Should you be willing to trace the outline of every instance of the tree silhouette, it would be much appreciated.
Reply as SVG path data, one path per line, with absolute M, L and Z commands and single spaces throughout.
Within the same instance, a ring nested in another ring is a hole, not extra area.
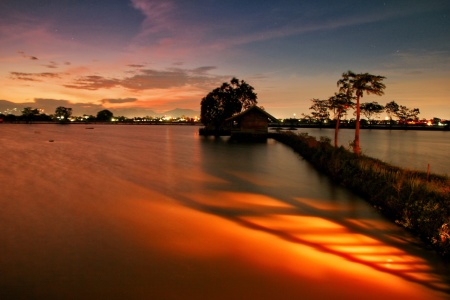
M 384 107 L 377 102 L 365 102 L 367 103 L 363 103 L 359 106 L 361 107 L 361 111 L 367 118 L 369 122 L 369 124 L 371 124 L 373 120 L 373 117 L 381 113 L 384 109 Z
M 72 114 L 72 108 L 68 108 L 61 106 L 60 106 L 56 108 L 55 112 L 55 116 L 59 121 L 63 123 L 68 121 L 69 118 Z
M 321 126 L 324 122 L 324 121 L 328 120 L 330 115 L 328 110 L 329 108 L 329 104 L 328 100 L 326 100 L 314 99 L 316 98 L 310 100 L 313 102 L 312 106 L 308 109 L 312 110 L 311 114 L 313 119 L 314 119 L 318 121 Z
M 205 126 L 215 130 L 220 130 L 222 127 L 225 120 L 230 117 L 252 106 L 257 104 L 257 96 L 254 92 L 254 88 L 242 80 L 238 80 L 237 78 L 232 78 L 229 84 L 226 82 L 206 95 L 201 101 L 201 121 Z
M 397 113 L 399 109 L 399 105 L 394 101 L 391 101 L 385 105 L 385 111 L 388 115 L 390 120 L 390 126 L 392 126 L 392 117 Z
M 351 71 L 346 71 L 348 72 L 343 73 L 341 78 L 337 83 L 340 92 L 350 96 L 356 96 L 356 115 L 355 132 L 354 149 L 354 153 L 358 155 L 360 154 L 360 113 L 361 115 L 360 106 L 360 98 L 362 98 L 365 91 L 368 95 L 372 94 L 377 95 L 383 95 L 384 93 L 385 86 L 382 82 L 385 77 L 383 76 L 374 75 L 367 73 L 363 73 L 357 74 Z
M 420 114 L 420 110 L 417 108 L 415 108 L 411 109 L 405 106 L 401 105 L 399 105 L 399 108 L 395 113 L 399 120 L 403 121 L 404 124 L 406 124 L 408 120 L 417 120 L 417 116 Z
M 334 146 L 338 148 L 338 135 L 340 123 L 340 120 L 342 116 L 342 114 L 346 113 L 347 109 L 353 106 L 355 104 L 352 102 L 353 98 L 352 97 L 346 94 L 342 93 L 334 93 L 336 94 L 328 99 L 328 103 L 329 109 L 331 109 L 334 113 L 336 121 L 334 141 Z
M 30 107 L 24 107 L 22 111 L 22 118 L 27 122 L 25 123 L 30 123 L 33 121 L 34 117 L 35 116 L 39 114 L 39 113 L 38 109 L 34 109 Z
M 113 116 L 113 113 L 110 111 L 105 109 L 98 112 L 96 117 L 97 121 L 105 122 L 109 122 Z

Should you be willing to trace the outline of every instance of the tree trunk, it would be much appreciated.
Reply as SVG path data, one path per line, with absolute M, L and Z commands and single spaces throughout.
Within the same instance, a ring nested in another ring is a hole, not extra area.
M 334 143 L 335 148 L 339 147 L 338 146 L 338 134 L 340 122 L 341 110 L 339 110 L 338 113 L 337 117 L 335 130 Z
M 356 114 L 355 133 L 354 148 L 354 152 L 356 155 L 360 155 L 360 96 L 357 96 L 356 103 Z

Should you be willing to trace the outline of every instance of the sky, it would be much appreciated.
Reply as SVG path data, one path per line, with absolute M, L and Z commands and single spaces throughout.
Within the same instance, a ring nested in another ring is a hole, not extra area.
M 212 90 L 233 77 L 243 80 L 255 88 L 258 98 L 258 104 L 275 117 L 286 118 L 310 114 L 311 99 L 327 99 L 337 92 L 337 82 L 345 71 L 385 76 L 386 91 L 383 96 L 363 96 L 362 103 L 375 101 L 384 105 L 392 100 L 407 107 L 420 109 L 419 118 L 439 118 L 450 119 L 450 0 L 339 0 L 227 0 L 0 0 L 0 111 L 27 106 L 44 109 L 46 114 L 52 114 L 57 106 L 72 107 L 74 115 L 94 114 L 103 109 L 110 109 L 115 115 L 136 116 L 157 115 L 176 108 L 200 110 L 200 100 Z

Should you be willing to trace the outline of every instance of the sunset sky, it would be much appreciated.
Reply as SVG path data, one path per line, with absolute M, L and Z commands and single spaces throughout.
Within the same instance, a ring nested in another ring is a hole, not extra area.
M 438 117 L 450 120 L 450 1 L 446 0 L 339 0 L 280 0 L 276 1 L 254 0 L 166 0 L 0 0 L 0 111 L 17 107 L 44 108 L 46 113 L 51 114 L 57 106 L 72 107 L 74 115 L 95 114 L 105 108 L 113 111 L 115 115 L 143 116 L 179 108 L 200 110 L 200 101 L 208 92 L 234 76 L 252 85 L 258 95 L 258 103 L 274 116 L 284 118 L 309 114 L 312 98 L 326 99 L 337 92 L 336 82 L 344 71 L 365 72 L 385 76 L 386 92 L 384 96 L 364 96 L 362 102 L 376 101 L 382 104 L 395 100 L 398 104 L 420 109 L 420 118 Z

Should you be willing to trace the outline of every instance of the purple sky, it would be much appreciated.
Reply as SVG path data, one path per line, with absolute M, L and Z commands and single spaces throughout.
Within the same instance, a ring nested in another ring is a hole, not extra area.
M 251 84 L 258 95 L 258 103 L 274 116 L 283 118 L 310 113 L 311 98 L 327 99 L 337 91 L 336 82 L 344 71 L 365 72 L 386 76 L 386 92 L 384 96 L 365 96 L 361 102 L 378 101 L 381 105 L 394 100 L 399 104 L 420 109 L 420 118 L 450 118 L 450 2 L 445 0 L 410 1 L 366 1 L 350 0 L 280 1 L 151 0 L 1 0 L 0 8 L 0 111 L 16 106 L 23 107 L 44 108 L 46 113 L 53 113 L 55 107 L 61 105 L 73 108 L 75 115 L 93 114 L 105 108 L 114 110 L 116 115 L 131 113 L 139 117 L 180 107 L 200 111 L 200 101 L 208 92 L 234 76 Z

